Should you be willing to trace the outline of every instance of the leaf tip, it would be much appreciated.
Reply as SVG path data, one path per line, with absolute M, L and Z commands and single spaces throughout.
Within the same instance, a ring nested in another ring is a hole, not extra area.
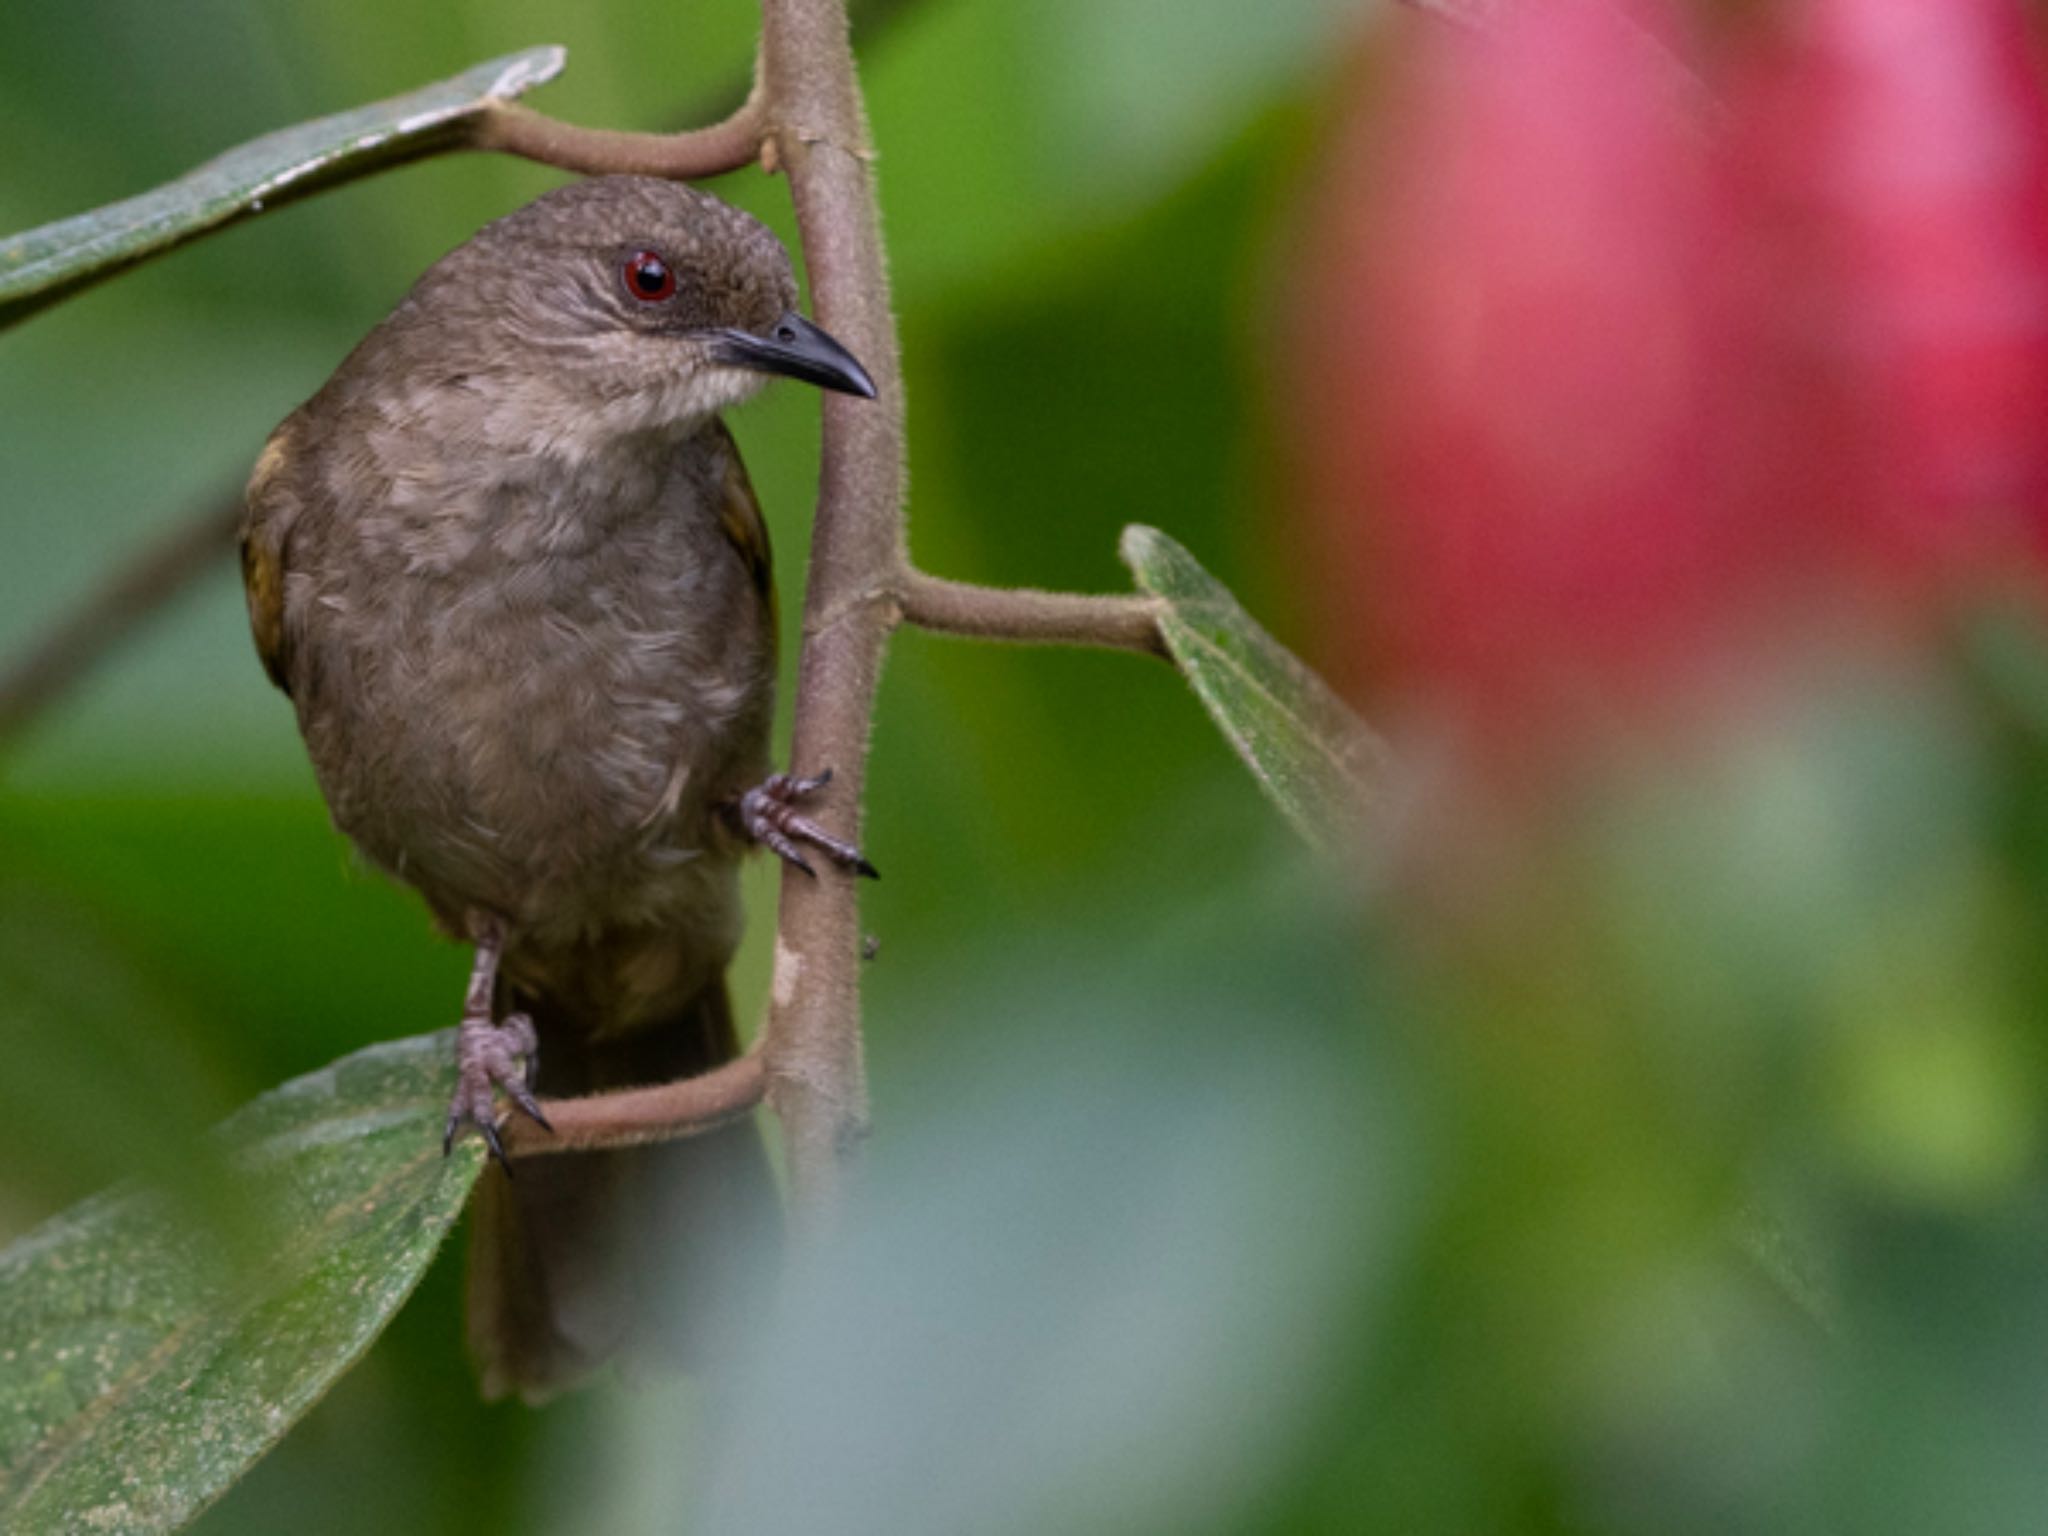
M 515 97 L 536 86 L 549 82 L 561 74 L 566 67 L 567 49 L 560 45 L 541 45 L 507 57 L 487 94 L 495 98 Z
M 1119 557 L 1144 587 L 1146 571 L 1157 559 L 1161 546 L 1172 542 L 1159 530 L 1145 524 L 1130 524 L 1123 529 L 1118 543 Z

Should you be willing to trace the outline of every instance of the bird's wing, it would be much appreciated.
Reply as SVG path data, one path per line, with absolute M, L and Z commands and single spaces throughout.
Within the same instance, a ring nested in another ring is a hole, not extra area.
M 738 551 L 754 585 L 771 615 L 775 604 L 771 550 L 768 531 L 757 498 L 733 437 L 723 423 L 713 422 L 713 433 L 722 451 L 721 458 L 719 510 L 722 530 Z
M 289 421 L 271 437 L 257 463 L 246 493 L 246 513 L 241 540 L 241 564 L 251 626 L 258 654 L 272 682 L 289 696 L 288 655 L 285 620 L 285 547 L 293 502 L 283 484 L 290 429 Z

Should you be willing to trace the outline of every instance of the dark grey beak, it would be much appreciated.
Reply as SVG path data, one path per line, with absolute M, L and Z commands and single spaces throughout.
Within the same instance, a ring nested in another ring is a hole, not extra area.
M 877 388 L 861 364 L 835 339 L 795 311 L 784 314 L 764 335 L 732 328 L 711 333 L 711 355 L 720 362 L 765 373 L 793 378 L 827 389 L 873 399 Z

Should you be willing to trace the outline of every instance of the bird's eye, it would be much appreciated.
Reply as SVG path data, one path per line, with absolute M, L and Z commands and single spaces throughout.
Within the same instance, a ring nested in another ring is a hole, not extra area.
M 677 286 L 674 272 L 658 252 L 640 249 L 628 255 L 623 263 L 622 274 L 627 291 L 636 299 L 650 304 L 663 302 L 673 296 Z

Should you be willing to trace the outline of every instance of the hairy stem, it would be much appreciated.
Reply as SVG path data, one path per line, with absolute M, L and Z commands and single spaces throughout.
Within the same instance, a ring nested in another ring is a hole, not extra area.
M 553 1131 L 547 1131 L 520 1115 L 509 1116 L 500 1133 L 509 1156 L 521 1157 L 664 1142 L 706 1132 L 749 1114 L 764 1100 L 767 1080 L 763 1056 L 757 1049 L 702 1075 L 655 1086 L 610 1092 L 585 1098 L 543 1101 L 543 1107 Z
M 1159 602 L 1144 596 L 1079 594 L 988 587 L 948 580 L 913 570 L 899 574 L 893 590 L 903 621 L 922 629 L 980 639 L 1024 643 L 1091 646 L 1131 650 L 1165 658 L 1168 654 L 1158 629 Z
M 763 0 L 761 79 L 775 160 L 788 176 L 818 320 L 861 359 L 878 387 L 875 401 L 830 394 L 824 398 L 821 478 L 804 612 L 791 766 L 800 773 L 832 768 L 843 833 L 855 841 L 873 701 L 894 614 L 882 593 L 903 563 L 903 405 L 898 351 L 872 180 L 872 161 L 843 0 Z M 858 921 L 854 881 L 834 876 L 816 880 L 784 869 L 770 1013 L 764 1038 L 770 1102 L 781 1122 L 798 1231 L 827 1224 L 867 1124 L 867 1096 L 860 1030 Z
M 472 148 L 508 153 L 579 174 L 636 174 L 682 180 L 710 177 L 741 169 L 757 160 L 763 140 L 763 114 L 757 93 L 726 119 L 710 126 L 672 134 L 642 133 L 594 129 L 562 123 L 514 102 L 498 102 L 477 118 L 469 140 Z

